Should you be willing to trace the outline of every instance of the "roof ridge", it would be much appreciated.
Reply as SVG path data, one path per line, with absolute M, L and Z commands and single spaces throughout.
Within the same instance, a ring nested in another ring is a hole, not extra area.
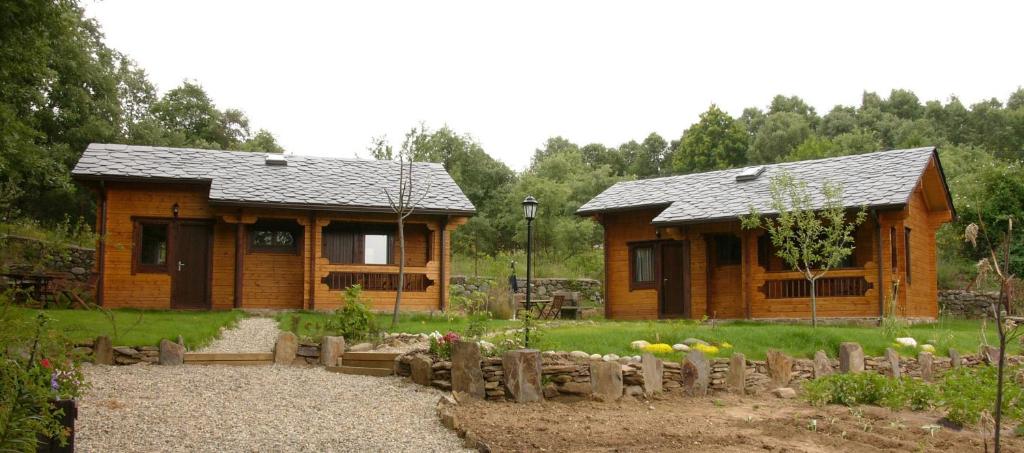
M 275 153 L 267 151 L 257 151 L 229 150 L 202 148 L 123 144 L 113 143 L 90 143 L 86 149 L 93 149 L 109 151 L 148 152 L 164 150 L 169 151 L 184 151 L 206 153 L 219 153 L 236 155 L 241 156 L 250 156 L 266 154 L 281 154 L 289 157 L 296 157 L 307 159 L 325 161 L 366 162 L 395 162 L 397 161 L 375 159 L 371 158 L 349 157 L 321 156 L 302 154 Z M 426 161 L 414 161 L 413 164 L 421 164 L 444 167 L 441 163 Z

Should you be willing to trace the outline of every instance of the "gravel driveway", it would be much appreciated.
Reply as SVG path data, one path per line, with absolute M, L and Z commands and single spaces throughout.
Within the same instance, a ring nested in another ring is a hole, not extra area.
M 83 369 L 92 387 L 80 401 L 76 446 L 82 452 L 139 451 L 402 451 L 429 452 L 462 451 L 461 442 L 455 434 L 441 426 L 435 412 L 435 405 L 441 393 L 433 389 L 408 383 L 401 379 L 345 375 L 327 372 L 322 369 L 272 366 L 235 367 L 225 366 L 160 366 L 143 364 L 130 366 L 97 366 L 86 364 Z
M 222 329 L 218 338 L 213 341 L 207 346 L 196 351 L 205 353 L 222 352 L 271 352 L 280 333 L 277 321 L 272 318 L 260 317 L 249 317 L 251 318 L 240 319 L 236 327 L 229 329 Z

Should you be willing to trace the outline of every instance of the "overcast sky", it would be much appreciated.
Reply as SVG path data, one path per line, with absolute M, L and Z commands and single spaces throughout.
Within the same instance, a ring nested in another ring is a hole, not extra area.
M 864 89 L 886 95 L 892 88 L 911 88 L 922 100 L 947 98 L 955 93 L 967 104 L 991 97 L 1004 98 L 1024 82 L 1024 36 L 1019 24 L 1024 12 L 1019 3 L 858 1 L 835 7 L 834 2 L 573 2 L 428 2 L 306 2 L 105 0 L 85 3 L 88 15 L 99 20 L 109 45 L 135 58 L 162 93 L 188 79 L 198 80 L 219 106 L 245 110 L 256 128 L 268 128 L 290 153 L 335 156 L 363 155 L 371 137 L 385 134 L 397 145 L 405 131 L 422 121 L 434 128 L 447 124 L 456 131 L 473 135 L 491 155 L 520 170 L 548 137 L 560 135 L 580 144 L 597 142 L 611 146 L 655 132 L 674 140 L 713 102 L 736 117 L 748 106 L 764 107 L 775 94 L 799 95 L 824 115 L 835 103 L 858 104 Z

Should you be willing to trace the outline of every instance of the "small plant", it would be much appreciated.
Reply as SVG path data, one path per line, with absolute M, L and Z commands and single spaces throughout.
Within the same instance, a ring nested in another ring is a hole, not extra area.
M 460 336 L 456 333 L 450 331 L 443 335 L 436 331 L 429 335 L 430 337 L 429 352 L 443 359 L 447 360 L 451 358 L 452 346 L 455 342 L 460 341 Z
M 320 330 L 324 332 L 343 336 L 348 341 L 355 342 L 367 339 L 380 332 L 376 319 L 372 312 L 368 309 L 362 296 L 362 289 L 360 285 L 352 285 L 346 289 L 344 294 L 345 304 L 336 310 L 326 321 Z
M 657 343 L 655 344 L 651 344 L 644 347 L 643 350 L 654 354 L 669 354 L 674 352 L 671 345 L 663 343 Z
M 940 385 L 943 402 L 948 411 L 947 418 L 951 421 L 960 425 L 973 425 L 992 415 L 996 399 L 996 385 L 998 378 L 998 368 L 993 366 L 986 366 L 977 368 L 960 367 L 947 373 Z M 1002 415 L 1018 421 L 1024 419 L 1024 389 L 1018 383 L 1013 383 L 1003 388 Z M 1013 375 L 1021 370 L 1020 368 L 1010 369 L 1009 375 Z
M 881 321 L 881 329 L 884 337 L 888 340 L 899 337 L 907 336 L 906 329 L 907 325 L 906 321 L 900 318 L 897 312 L 897 305 L 900 280 L 896 279 L 892 285 L 892 290 L 886 299 L 886 314 Z

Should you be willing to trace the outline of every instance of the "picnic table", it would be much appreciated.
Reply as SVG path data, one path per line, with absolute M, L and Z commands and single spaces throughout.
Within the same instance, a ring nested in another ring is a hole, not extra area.
M 0 274 L 6 281 L 6 286 L 16 291 L 15 296 L 16 300 L 20 298 L 23 303 L 25 296 L 30 296 L 32 300 L 42 303 L 45 307 L 47 299 L 55 300 L 55 292 L 53 288 L 53 281 L 58 277 L 52 274 L 38 273 L 7 272 Z

